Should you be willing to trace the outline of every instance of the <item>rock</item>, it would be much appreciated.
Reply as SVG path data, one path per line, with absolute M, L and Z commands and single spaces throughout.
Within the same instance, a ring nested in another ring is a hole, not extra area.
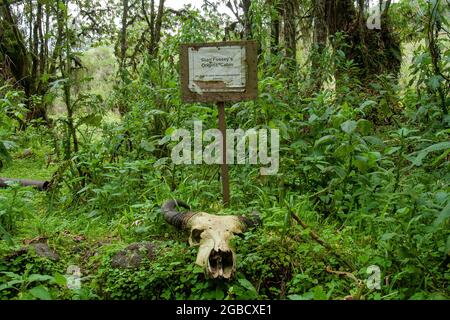
M 29 246 L 35 250 L 36 255 L 56 261 L 59 260 L 59 255 L 54 250 L 50 249 L 50 248 L 47 243 L 39 242 L 35 243 L 31 243 Z
M 138 268 L 146 257 L 151 260 L 154 256 L 154 252 L 155 246 L 150 242 L 143 242 L 141 243 L 135 243 L 128 246 L 125 249 L 118 252 L 113 256 L 111 265 L 115 268 Z
M 18 158 L 26 158 L 31 157 L 34 153 L 32 149 L 24 149 L 18 156 Z

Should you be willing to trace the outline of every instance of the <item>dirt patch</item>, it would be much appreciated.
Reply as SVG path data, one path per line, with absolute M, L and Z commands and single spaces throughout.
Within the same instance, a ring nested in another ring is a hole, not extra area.
M 111 264 L 113 268 L 138 268 L 146 258 L 152 260 L 154 256 L 155 245 L 150 242 L 144 242 L 140 243 L 135 243 L 130 245 L 123 250 L 120 251 L 113 256 Z

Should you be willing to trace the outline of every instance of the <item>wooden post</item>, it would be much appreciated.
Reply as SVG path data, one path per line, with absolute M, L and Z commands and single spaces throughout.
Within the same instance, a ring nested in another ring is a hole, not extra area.
M 182 44 L 180 48 L 180 65 L 181 99 L 184 103 L 202 102 L 207 103 L 216 103 L 218 108 L 219 128 L 223 138 L 221 171 L 223 194 L 223 202 L 226 207 L 230 204 L 230 191 L 227 158 L 227 152 L 225 108 L 225 102 L 233 102 L 255 100 L 258 96 L 257 54 L 258 50 L 257 41 L 248 40 L 246 41 L 236 41 L 201 43 L 190 43 Z
M 217 103 L 219 114 L 219 130 L 221 131 L 223 139 L 222 140 L 222 158 L 221 171 L 223 191 L 223 202 L 225 206 L 228 206 L 230 201 L 229 178 L 228 173 L 227 154 L 227 150 L 226 145 L 227 147 L 226 136 L 226 129 L 225 106 L 225 102 L 219 102 Z

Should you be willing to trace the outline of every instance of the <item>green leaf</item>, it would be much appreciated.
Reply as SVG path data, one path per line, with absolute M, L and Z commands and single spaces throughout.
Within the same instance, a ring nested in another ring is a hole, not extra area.
M 409 129 L 405 127 L 398 129 L 396 132 L 397 135 L 402 137 L 406 137 L 413 133 L 415 133 L 419 130 L 413 129 Z
M 397 233 L 386 233 L 382 235 L 380 240 L 382 241 L 386 241 L 391 239 L 396 236 L 397 236 Z
M 219 286 L 217 286 L 215 292 L 215 297 L 213 297 L 217 300 L 223 300 L 225 295 L 223 291 Z
M 6 241 L 8 245 L 14 245 L 11 234 L 0 224 L 0 238 L 5 240 Z
M 434 292 L 430 293 L 430 294 L 427 299 L 430 300 L 448 300 L 448 298 L 445 294 L 438 292 Z
M 27 281 L 31 283 L 31 282 L 40 281 L 50 281 L 54 280 L 54 277 L 47 275 L 35 274 L 31 274 L 27 279 Z
M 171 136 L 176 129 L 174 127 L 170 127 L 166 129 L 165 132 L 165 136 Z
M 446 219 L 450 217 L 450 201 L 449 201 L 442 211 L 441 211 L 439 215 L 435 220 L 433 223 L 436 226 L 438 226 L 443 223 Z
M 367 142 L 373 145 L 383 146 L 386 144 L 380 138 L 372 136 L 366 136 L 362 138 Z
M 353 164 L 357 167 L 360 172 L 366 172 L 369 167 L 368 162 L 368 158 L 364 156 L 356 156 L 354 161 Z
M 166 114 L 166 112 L 162 110 L 158 109 L 151 109 L 153 110 L 149 110 L 148 113 L 150 115 L 161 115 Z
M 2 141 L 0 141 L 0 159 L 3 159 L 7 161 L 8 162 L 10 162 L 12 159 L 8 151 L 4 142 Z
M 347 158 L 349 154 L 353 152 L 355 148 L 354 147 L 353 145 L 346 144 L 342 144 L 335 150 L 334 155 L 338 157 Z
M 8 282 L 1 285 L 0 286 L 0 291 L 11 288 L 16 284 L 20 284 L 23 283 L 23 280 L 12 280 Z
M 291 300 L 306 300 L 302 295 L 294 294 L 290 295 L 288 295 L 287 298 Z
M 441 142 L 428 147 L 420 151 L 414 153 L 408 156 L 408 160 L 412 162 L 415 166 L 421 166 L 422 164 L 423 159 L 427 157 L 429 153 L 439 151 L 450 149 L 450 142 Z M 413 156 L 414 154 L 418 155 L 414 158 Z
M 83 124 L 90 126 L 97 127 L 98 127 L 101 125 L 102 117 L 101 115 L 95 114 L 90 114 L 84 117 L 79 120 L 76 126 L 78 127 Z
M 367 135 L 371 132 L 372 128 L 372 123 L 369 121 L 364 119 L 360 119 L 357 123 L 357 127 L 359 131 L 362 135 Z
M 441 83 L 443 79 L 440 75 L 435 75 L 428 79 L 428 86 L 434 91 L 438 89 L 441 85 Z
M 52 299 L 50 294 L 48 291 L 48 289 L 42 286 L 38 286 L 29 290 L 28 292 L 34 296 L 36 298 L 43 300 L 50 300 Z
M 171 135 L 169 134 L 167 135 L 166 135 L 158 141 L 158 145 L 163 145 L 171 141 Z
M 142 234 L 147 233 L 150 227 L 148 226 L 139 226 L 134 229 L 135 233 L 140 234 Z
M 164 157 L 164 158 L 159 159 L 152 165 L 155 167 L 160 167 L 166 165 L 168 161 L 168 158 Z
M 322 287 L 323 286 L 315 286 L 311 291 L 313 294 L 313 299 L 316 300 L 327 300 L 328 298 Z
M 244 278 L 240 278 L 242 279 L 238 279 L 238 282 L 245 288 L 249 290 L 255 290 L 254 286 L 251 283 L 251 282 Z
M 357 122 L 353 120 L 347 120 L 347 121 L 341 124 L 341 129 L 348 134 L 351 134 L 357 127 Z
M 446 246 L 447 255 L 448 254 L 450 254 L 450 234 L 447 239 Z
M 401 149 L 401 147 L 388 147 L 390 148 L 386 148 L 385 153 L 387 155 L 391 155 L 395 153 Z
M 155 150 L 155 146 L 150 142 L 146 140 L 142 140 L 144 141 L 141 141 L 140 147 L 144 150 L 148 152 L 153 152 Z
M 11 272 L 0 272 L 2 274 L 3 274 L 12 279 L 22 279 L 22 276 L 18 274 Z
M 363 102 L 359 107 L 360 110 L 364 111 L 365 108 L 369 106 L 373 106 L 377 104 L 375 101 L 371 100 L 367 100 Z
M 324 144 L 330 143 L 335 141 L 336 139 L 337 138 L 333 135 L 327 135 L 320 138 L 321 139 L 316 140 L 314 145 L 317 146 Z
M 59 285 L 65 287 L 67 285 L 67 281 L 66 277 L 58 273 L 56 273 L 54 277 L 54 282 Z

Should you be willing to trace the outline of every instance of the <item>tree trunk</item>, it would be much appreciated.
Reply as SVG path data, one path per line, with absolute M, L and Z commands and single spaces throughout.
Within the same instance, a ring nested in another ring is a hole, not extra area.
M 252 39 L 253 34 L 252 33 L 252 25 L 251 6 L 251 0 L 242 0 L 242 4 L 244 20 L 244 39 Z
M 127 34 L 128 22 L 129 4 L 128 0 L 122 0 L 122 11 L 121 28 L 119 37 L 120 41 L 119 62 L 119 76 L 122 83 L 126 82 L 127 76 L 127 53 L 128 45 Z M 127 104 L 123 100 L 125 99 L 120 99 L 117 107 L 120 115 L 124 116 L 128 112 L 128 108 Z
M 276 0 L 270 4 L 273 6 L 275 6 L 273 11 L 271 15 L 271 50 L 272 54 L 277 55 L 279 54 L 280 28 L 280 23 L 281 25 L 280 17 L 282 14 L 282 10 L 280 5 L 277 0 Z
M 26 100 L 26 106 L 29 111 L 25 116 L 26 121 L 20 123 L 20 129 L 25 129 L 29 121 L 36 119 L 42 119 L 50 126 L 46 108 L 44 104 L 36 104 L 33 100 L 33 95 L 42 95 L 46 93 L 47 88 L 41 85 L 41 75 L 44 68 L 41 64 L 45 63 L 45 59 L 40 59 L 43 53 L 40 44 L 43 40 L 42 29 L 42 3 L 37 1 L 36 16 L 33 17 L 32 1 L 30 4 L 30 15 L 29 19 L 30 35 L 29 48 L 26 46 L 23 34 L 15 18 L 12 13 L 8 0 L 3 0 L 3 4 L 0 8 L 1 21 L 5 39 L 0 44 L 0 49 L 6 59 L 10 60 L 9 69 L 10 73 L 13 77 L 16 84 L 23 89 Z
M 311 68 L 311 77 L 314 82 L 313 86 L 313 90 L 317 91 L 322 89 L 324 80 L 323 75 L 323 69 L 328 66 L 323 66 L 323 62 L 321 59 L 327 44 L 327 34 L 326 11 L 326 0 L 317 0 L 313 8 L 314 18 L 313 41 L 313 46 L 311 58 L 312 63 Z
M 25 45 L 24 38 L 12 14 L 8 2 L 4 0 L 3 6 L 0 6 L 0 11 L 2 18 L 3 37 L 6 39 L 0 43 L 1 50 L 7 58 L 11 61 L 10 68 L 11 73 L 14 77 L 15 81 L 23 88 L 27 97 L 30 96 L 30 90 L 31 92 L 30 84 L 31 64 L 32 64 L 29 53 Z
M 329 32 L 329 36 L 334 36 L 338 31 L 346 35 L 346 46 L 338 48 L 345 53 L 347 60 L 352 60 L 360 71 L 358 76 L 361 86 L 365 87 L 376 80 L 376 76 L 385 73 L 391 73 L 397 76 L 399 72 L 401 61 L 400 44 L 398 39 L 393 36 L 388 17 L 388 10 L 392 1 L 388 0 L 381 17 L 381 29 L 368 29 L 366 25 L 365 0 L 358 0 L 356 9 L 353 0 L 326 0 L 326 19 Z M 337 77 L 343 70 L 337 70 Z M 383 0 L 380 0 L 380 7 L 382 7 Z
M 162 21 L 164 13 L 164 4 L 165 0 L 160 0 L 159 2 L 158 11 L 154 28 L 154 32 L 152 36 L 152 41 L 149 52 L 151 56 L 155 57 L 157 55 L 161 34 Z
M 286 0 L 282 2 L 283 17 L 284 19 L 283 27 L 284 37 L 286 52 L 286 57 L 288 61 L 288 66 L 291 71 L 295 71 L 297 64 L 296 58 L 297 52 L 297 33 L 296 20 L 297 4 L 297 0 Z
M 123 0 L 122 7 L 122 16 L 120 38 L 120 72 L 122 73 L 125 67 L 126 67 L 127 37 L 128 15 L 129 6 L 128 0 Z
M 150 39 L 148 47 L 148 53 L 153 57 L 157 57 L 158 48 L 161 36 L 162 21 L 164 14 L 164 6 L 165 0 L 159 0 L 158 11 L 156 14 L 154 4 L 154 0 L 151 1 L 150 6 L 150 19 L 148 16 L 144 0 L 142 0 L 142 10 L 145 20 L 150 31 Z
M 72 82 L 73 81 L 72 77 L 71 44 L 70 32 L 68 24 L 68 17 L 66 12 L 65 18 L 65 61 L 61 61 L 63 77 L 67 80 L 64 83 L 64 98 L 67 110 L 67 114 L 68 136 L 67 142 L 69 143 L 68 149 L 69 151 L 68 158 L 72 157 L 71 156 L 71 152 L 70 143 L 73 142 L 73 150 L 76 154 L 79 151 L 78 142 L 76 131 L 76 128 L 74 122 L 74 105 L 72 102 L 71 94 Z

